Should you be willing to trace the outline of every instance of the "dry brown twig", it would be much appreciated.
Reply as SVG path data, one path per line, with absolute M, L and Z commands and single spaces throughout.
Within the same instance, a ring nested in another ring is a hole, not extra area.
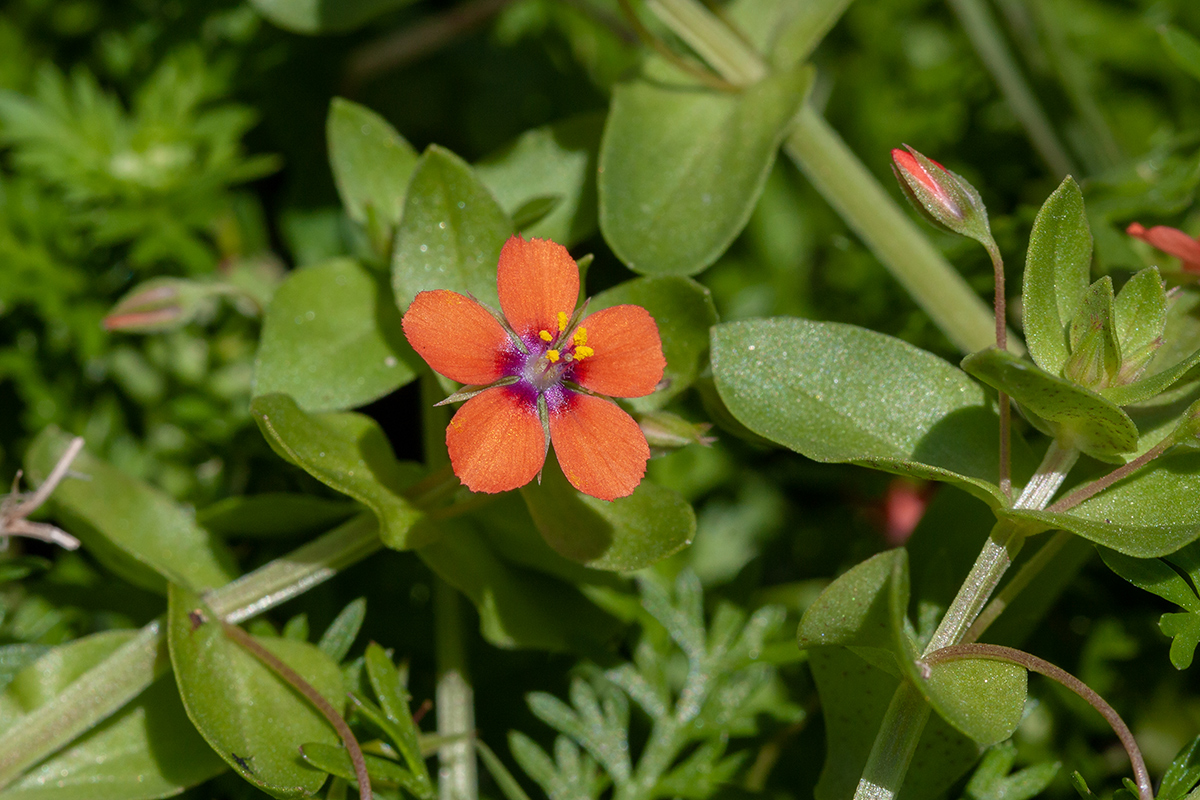
M 80 545 L 79 540 L 57 527 L 48 523 L 32 522 L 26 518 L 43 504 L 58 485 L 68 474 L 69 467 L 83 447 L 84 441 L 82 437 L 76 437 L 68 446 L 47 478 L 36 491 L 22 495 L 18 490 L 22 472 L 18 471 L 14 479 L 12 492 L 0 500 L 0 538 L 7 540 L 11 536 L 23 536 L 56 544 L 68 550 L 77 549 Z

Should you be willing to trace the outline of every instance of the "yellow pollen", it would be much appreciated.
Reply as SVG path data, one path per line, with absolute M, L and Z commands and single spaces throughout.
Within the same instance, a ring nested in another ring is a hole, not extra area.
M 594 355 L 594 351 L 591 347 L 585 346 L 577 346 L 574 351 L 574 357 L 576 361 L 578 361 Z
M 545 354 L 548 360 L 552 363 L 556 363 L 560 360 L 560 355 L 558 350 L 550 349 Z
M 559 332 L 564 331 L 567 325 L 568 319 L 568 315 L 564 312 L 558 312 L 557 317 L 558 324 L 558 328 Z
M 573 342 L 576 347 L 582 346 L 587 344 L 587 332 L 586 328 L 579 327 L 573 335 Z
M 539 337 L 544 341 L 549 342 L 554 338 L 550 332 L 546 330 L 541 330 L 539 333 Z

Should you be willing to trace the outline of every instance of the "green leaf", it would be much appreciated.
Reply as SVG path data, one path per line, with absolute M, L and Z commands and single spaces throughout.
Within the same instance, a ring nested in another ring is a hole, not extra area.
M 257 397 L 251 403 L 251 411 L 264 435 L 280 455 L 330 487 L 361 502 L 374 512 L 380 523 L 380 536 L 386 546 L 396 549 L 408 549 L 421 546 L 436 536 L 434 527 L 418 523 L 425 517 L 403 495 L 422 475 L 416 464 L 397 461 L 385 434 L 373 419 L 357 413 L 306 414 L 288 395 L 273 394 Z
M 1008 774 L 1017 760 L 1017 746 L 1011 742 L 1006 742 L 989 749 L 967 785 L 965 797 L 971 800 L 1030 800 L 1043 792 L 1055 778 L 1061 766 L 1058 762 L 1043 762 L 1035 764 L 1012 775 Z
M 197 512 L 197 522 L 211 532 L 225 538 L 235 537 L 264 538 L 289 537 L 324 531 L 348 519 L 359 510 L 357 504 L 347 501 L 332 500 L 311 495 L 291 494 L 279 492 L 227 498 Z
M 196 594 L 173 585 L 170 589 L 167 632 L 171 661 L 187 714 L 212 749 L 249 783 L 278 798 L 305 797 L 315 794 L 326 781 L 326 774 L 305 764 L 299 755 L 299 746 L 310 741 L 332 745 L 341 741 L 329 722 L 302 696 L 248 652 L 226 637 L 221 624 Z M 327 656 L 310 644 L 279 638 L 256 638 L 258 643 L 282 660 L 336 708 L 344 706 L 344 690 L 340 670 Z
M 186 511 L 160 491 L 125 474 L 83 450 L 72 464 L 72 471 L 88 477 L 65 479 L 54 492 L 52 501 L 65 518 L 67 527 L 98 560 L 131 583 L 162 594 L 168 580 L 200 589 L 216 588 L 230 582 L 238 573 L 232 556 L 218 538 L 201 528 Z M 52 426 L 41 433 L 26 452 L 26 468 L 31 480 L 38 485 L 45 479 L 73 438 Z
M 389 252 L 394 231 L 401 218 L 408 183 L 418 159 L 416 151 L 383 117 L 363 106 L 336 96 L 331 102 L 326 128 L 330 162 L 339 194 L 349 217 L 366 228 L 370 237 L 384 255 Z
M 1163 776 L 1157 795 L 1158 800 L 1183 800 L 1184 795 L 1194 788 L 1200 779 L 1200 737 L 1196 737 L 1181 750 Z
M 650 60 L 645 78 L 616 86 L 601 146 L 599 186 L 600 226 L 610 247 L 632 270 L 647 275 L 692 275 L 704 269 L 722 254 L 745 225 L 762 190 L 780 143 L 811 85 L 813 73 L 807 66 L 781 71 L 735 94 L 699 88 L 659 61 Z
M 892 337 L 852 326 L 784 318 L 719 324 L 712 331 L 712 365 L 718 391 L 729 411 L 753 432 L 821 462 L 854 462 L 885 471 L 954 483 L 995 508 L 1006 502 L 997 485 L 998 453 L 998 420 L 984 391 L 959 370 L 939 358 Z M 1014 448 L 1015 475 L 1023 470 L 1024 457 L 1018 446 Z
M 471 520 L 476 524 L 492 549 L 504 560 L 512 564 L 532 569 L 569 583 L 580 585 L 597 585 L 619 590 L 627 589 L 627 581 L 610 571 L 589 568 L 562 555 L 549 545 L 538 529 L 528 509 L 526 501 L 517 493 L 503 493 L 484 507 L 470 515 Z
M 564 557 L 593 568 L 629 572 L 646 567 L 680 550 L 690 542 L 695 532 L 695 516 L 691 505 L 677 493 L 646 480 L 642 481 L 632 495 L 612 501 L 599 500 L 579 492 L 566 480 L 554 456 L 546 460 L 541 483 L 531 482 L 520 490 L 535 524 L 547 543 Z
M 350 650 L 360 631 L 365 618 L 367 603 L 365 597 L 359 597 L 347 604 L 326 629 L 317 644 L 318 648 L 336 663 L 342 662 Z
M 854 794 L 888 704 L 899 682 L 897 678 L 869 664 L 842 647 L 820 647 L 809 654 L 809 665 L 820 696 L 825 724 L 825 761 L 814 794 L 815 800 L 844 800 Z M 931 716 L 922 734 L 905 777 L 899 800 L 919 800 L 940 796 L 964 774 L 979 757 L 980 747 L 936 715 Z
M 1059 441 L 1064 446 L 1073 447 L 1097 458 L 1111 461 L 1138 448 L 1138 432 L 1136 426 L 1124 411 L 1095 392 L 1039 369 L 1036 365 L 1008 352 L 990 348 L 966 357 L 961 364 L 964 370 L 995 389 L 1007 392 L 1020 406 L 1035 427 Z
M 610 639 L 620 627 L 620 623 L 586 599 L 576 587 L 543 574 L 507 564 L 490 548 L 485 539 L 468 524 L 456 520 L 440 523 L 448 529 L 437 541 L 416 551 L 422 560 L 442 578 L 469 598 L 479 612 L 481 634 L 495 646 L 509 648 L 529 648 L 561 652 L 592 652 Z
M 552 198 L 556 201 L 545 214 L 520 230 L 525 237 L 549 238 L 569 248 L 595 234 L 597 225 L 596 190 L 596 173 L 599 143 L 604 120 L 600 114 L 586 114 L 525 132 L 512 143 L 475 165 L 476 174 L 494 195 L 504 210 L 516 220 L 519 212 L 534 201 Z
M 410 182 L 403 215 L 396 237 L 392 265 L 392 282 L 397 304 L 405 310 L 419 291 L 445 289 L 472 295 L 493 306 L 497 306 L 496 269 L 501 248 L 513 231 L 511 220 L 468 164 L 449 151 L 433 144 L 421 156 Z
M 1200 598 L 1191 584 L 1167 562 L 1158 558 L 1144 559 L 1133 558 L 1105 548 L 1100 548 L 1101 557 L 1111 570 L 1139 588 L 1164 598 L 1183 608 L 1186 613 L 1167 613 L 1162 616 L 1159 625 L 1164 634 L 1172 638 L 1170 660 L 1176 669 L 1186 669 L 1191 666 L 1195 649 L 1200 642 Z
M 355 768 L 349 755 L 343 746 L 318 743 L 306 743 L 300 749 L 305 762 L 321 770 L 351 782 L 356 780 Z M 369 753 L 362 753 L 372 783 L 379 781 L 409 788 L 413 783 L 411 774 L 394 761 Z
M 405 788 L 422 798 L 431 798 L 436 794 L 421 751 L 419 739 L 420 734 L 409 709 L 410 696 L 398 670 L 382 647 L 373 642 L 367 648 L 365 655 L 365 666 L 371 686 L 383 712 L 392 723 L 395 734 L 393 743 L 400 752 L 407 764 L 411 779 Z
M 1068 336 L 1071 354 L 1062 370 L 1063 378 L 1087 388 L 1098 389 L 1111 383 L 1116 377 L 1122 362 L 1120 347 L 1116 335 L 1113 288 L 1111 278 L 1104 276 L 1091 285 L 1081 300 L 1079 308 L 1069 327 Z
M 621 304 L 631 304 L 643 307 L 651 314 L 657 324 L 667 364 L 664 374 L 665 387 L 644 398 L 635 398 L 628 401 L 637 411 L 657 410 L 693 384 L 703 367 L 703 357 L 709 351 L 708 331 L 718 320 L 710 291 L 689 278 L 669 276 L 658 278 L 639 278 L 620 284 L 593 297 L 589 306 L 590 313 Z
M 798 641 L 801 648 L 839 646 L 848 648 L 879 670 L 911 680 L 945 721 L 983 746 L 993 745 L 1010 737 L 1021 719 L 1025 700 L 1026 670 L 1012 665 L 982 660 L 960 661 L 934 665 L 925 672 L 917 664 L 918 653 L 905 621 L 909 598 L 907 554 L 902 548 L 883 552 L 854 567 L 831 584 L 806 611 L 799 628 Z
M 279 27 L 296 33 L 307 34 L 333 33 L 347 31 L 357 28 L 376 16 L 411 3 L 413 0 L 251 0 L 251 4 L 260 14 Z
M 402 333 L 401 316 L 390 295 L 373 274 L 353 261 L 342 259 L 294 271 L 279 288 L 267 312 L 255 364 L 254 396 L 278 393 L 290 394 L 305 411 L 343 410 L 365 405 L 412 381 L 417 374 L 408 364 L 415 358 Z
M 1032 359 L 1046 371 L 1058 375 L 1069 357 L 1066 331 L 1089 284 L 1092 238 L 1085 213 L 1082 194 L 1074 180 L 1068 176 L 1043 205 L 1034 222 L 1027 255 L 1023 286 L 1023 316 L 1026 341 Z
M 1057 529 L 1068 530 L 1096 543 L 1136 558 L 1152 558 L 1170 554 L 1200 537 L 1200 453 L 1179 453 L 1160 457 L 1133 475 L 1104 490 L 1066 513 L 1002 510 L 999 515 L 1034 524 L 1038 530 Z
M 1163 45 L 1171 59 L 1182 69 L 1200 81 L 1200 42 L 1189 33 L 1173 25 L 1162 25 L 1159 30 Z
M 1130 364 L 1132 359 L 1147 358 L 1154 353 L 1163 336 L 1167 319 L 1167 299 L 1162 278 L 1155 267 L 1149 267 L 1138 272 L 1127 281 L 1116 296 L 1114 304 L 1114 314 L 1116 333 L 1125 366 Z
M 223 772 L 226 766 L 207 746 L 187 719 L 172 681 L 161 679 L 112 716 L 33 769 L 0 792 L 0 798 L 30 800 L 109 800 L 114 797 L 136 800 L 170 796 Z M 54 649 L 21 672 L 0 699 L 0 731 L 7 728 L 23 715 L 32 714 L 83 673 L 97 665 L 135 635 L 133 631 L 113 631 L 85 637 Z

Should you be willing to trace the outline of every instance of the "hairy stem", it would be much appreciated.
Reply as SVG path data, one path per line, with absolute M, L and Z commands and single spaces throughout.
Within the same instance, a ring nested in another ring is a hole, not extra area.
M 1058 138 L 1048 118 L 1032 92 L 984 0 L 947 0 L 984 65 L 996 83 L 1038 154 L 1058 180 L 1077 171 L 1070 157 Z
M 1093 690 L 1077 678 L 1051 663 L 1023 651 L 997 645 L 981 644 L 959 644 L 926 654 L 921 660 L 927 665 L 970 659 L 994 660 L 1014 664 L 1052 679 L 1074 692 L 1091 705 L 1104 717 L 1120 740 L 1130 759 L 1139 792 L 1139 800 L 1153 800 L 1153 792 L 1147 768 L 1132 733 L 1114 709 Z
M 477 767 L 473 743 L 475 726 L 472 688 L 468 676 L 462 601 L 458 591 L 441 579 L 436 577 L 434 600 L 436 635 L 437 678 L 436 693 L 437 731 L 440 737 L 459 737 L 439 748 L 439 800 L 478 800 Z
M 372 794 L 370 781 L 362 751 L 355 736 L 337 709 L 300 675 L 284 662 L 260 644 L 254 638 L 237 626 L 223 621 L 222 630 L 226 636 L 257 659 L 296 690 L 328 720 L 340 736 L 353 765 L 361 800 L 371 800 Z
M 975 642 L 992 623 L 1052 560 L 1069 541 L 1074 534 L 1066 531 L 1059 531 L 1052 536 L 1022 567 L 988 604 L 975 620 L 962 638 L 963 643 Z

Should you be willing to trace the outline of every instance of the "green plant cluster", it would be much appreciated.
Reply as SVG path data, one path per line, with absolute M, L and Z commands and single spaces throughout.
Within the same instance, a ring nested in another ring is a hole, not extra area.
M 1198 798 L 1200 697 L 1188 677 L 1200 635 L 1200 293 L 1188 264 L 1123 233 L 1131 221 L 1200 233 L 1200 9 L 1185 0 L 857 0 L 466 1 L 455 5 L 396 0 L 99 3 L 16 0 L 0 12 L 0 478 L 23 480 L 0 507 L 0 537 L 35 519 L 80 540 L 73 552 L 13 535 L 0 559 L 0 799 L 354 797 L 365 773 L 376 797 L 459 800 L 719 798 Z M 470 494 L 454 477 L 444 439 L 456 385 L 431 371 L 405 340 L 401 318 L 418 292 L 447 288 L 495 305 L 497 255 L 513 234 L 557 240 L 578 257 L 590 311 L 635 303 L 655 317 L 667 365 L 658 391 L 623 403 L 656 455 L 634 494 L 608 503 L 575 491 L 551 452 L 536 482 L 500 496 Z M 893 185 L 887 153 L 906 142 L 950 167 L 975 212 L 965 240 L 921 224 L 898 203 L 940 196 Z M 1008 347 L 994 347 L 993 258 L 1008 263 Z M 1078 686 L 1091 687 L 1132 730 L 1142 751 L 1130 758 Z M 53 484 L 49 501 L 30 513 L 20 490 Z M 54 477 L 75 435 L 87 448 Z

